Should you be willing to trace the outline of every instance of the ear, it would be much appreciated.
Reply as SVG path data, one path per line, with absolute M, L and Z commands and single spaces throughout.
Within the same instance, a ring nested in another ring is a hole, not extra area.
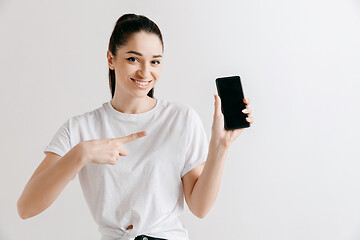
M 114 70 L 113 64 L 114 58 L 110 51 L 108 49 L 107 53 L 108 65 L 111 70 Z

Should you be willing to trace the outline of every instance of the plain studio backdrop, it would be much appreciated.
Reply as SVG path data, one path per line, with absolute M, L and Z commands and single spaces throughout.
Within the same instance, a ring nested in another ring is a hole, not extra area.
M 186 207 L 181 219 L 188 230 L 191 240 L 215 239 L 274 240 L 360 240 L 360 177 L 359 146 L 360 28 L 360 2 L 356 0 L 308 0 L 288 1 L 284 0 L 228 1 L 28 1 L 1 1 L 0 3 L 0 108 L 1 155 L 0 182 L 1 191 L 0 218 L 0 240 L 42 240 L 79 239 L 100 240 L 100 234 L 87 206 L 77 178 L 69 183 L 53 204 L 39 215 L 23 220 L 18 216 L 16 203 L 28 180 L 45 156 L 43 151 L 61 125 L 70 117 L 93 110 L 111 99 L 108 83 L 108 68 L 106 54 L 110 36 L 117 19 L 125 13 L 143 14 L 158 24 L 163 34 L 165 48 L 161 76 L 155 88 L 154 97 L 189 104 L 198 112 L 210 139 L 214 108 L 215 78 L 224 76 L 241 75 L 245 96 L 249 98 L 255 123 L 243 132 L 230 147 L 217 200 L 207 216 L 200 220 Z

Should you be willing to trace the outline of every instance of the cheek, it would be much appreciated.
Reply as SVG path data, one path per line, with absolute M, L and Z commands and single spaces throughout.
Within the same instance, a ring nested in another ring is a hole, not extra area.
M 155 79 L 158 79 L 161 73 L 161 67 L 159 67 L 153 71 L 153 75 L 157 78 Z
M 125 77 L 125 78 L 134 74 L 134 73 L 137 69 L 137 68 L 129 64 L 120 64 L 122 65 L 118 65 L 117 71 L 119 76 L 121 76 Z
M 133 64 L 130 64 L 126 63 L 128 64 L 124 64 L 120 67 L 123 69 L 128 72 L 132 71 L 136 71 L 137 67 Z

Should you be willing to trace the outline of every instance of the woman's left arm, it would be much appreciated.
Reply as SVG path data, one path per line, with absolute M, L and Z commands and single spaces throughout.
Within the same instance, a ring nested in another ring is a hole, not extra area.
M 212 207 L 218 194 L 224 166 L 228 150 L 231 144 L 245 129 L 227 130 L 224 127 L 224 117 L 221 111 L 221 100 L 219 96 L 214 94 L 215 102 L 215 107 L 211 139 L 209 145 L 209 149 L 206 163 L 201 172 L 195 168 L 192 177 L 196 181 L 187 181 L 189 182 L 193 182 L 193 186 L 187 186 L 191 188 L 190 194 L 188 194 L 187 201 L 189 208 L 194 214 L 200 218 L 205 217 Z M 247 107 L 242 111 L 248 114 L 247 122 L 254 123 L 254 119 L 251 116 L 251 110 L 248 106 L 250 103 L 250 99 L 243 99 Z M 198 176 L 194 178 L 195 172 L 199 172 Z M 191 174 L 191 170 L 190 172 L 189 177 Z

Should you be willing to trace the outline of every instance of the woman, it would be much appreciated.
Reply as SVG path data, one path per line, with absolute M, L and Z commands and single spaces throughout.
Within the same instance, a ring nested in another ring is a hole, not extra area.
M 132 14 L 125 14 L 118 19 L 110 39 L 107 55 L 109 68 L 109 81 L 112 99 L 95 110 L 68 119 L 57 132 L 50 143 L 45 149 L 46 157 L 31 177 L 18 201 L 18 209 L 20 217 L 25 219 L 39 214 L 51 205 L 70 181 L 78 174 L 80 183 L 88 206 L 102 236 L 101 240 L 126 239 L 160 239 L 183 240 L 188 239 L 188 233 L 179 218 L 184 208 L 184 197 L 192 213 L 201 219 L 208 213 L 215 201 L 219 188 L 227 152 L 231 143 L 239 136 L 243 129 L 228 131 L 224 129 L 224 122 L 219 97 L 215 95 L 215 110 L 212 128 L 212 136 L 209 144 L 201 121 L 195 110 L 188 105 L 154 98 L 154 88 L 160 76 L 163 50 L 163 42 L 161 33 L 157 25 L 145 16 Z M 243 112 L 251 114 L 248 106 Z M 252 124 L 253 118 L 249 116 L 248 121 Z M 247 105 L 250 101 L 244 100 Z

